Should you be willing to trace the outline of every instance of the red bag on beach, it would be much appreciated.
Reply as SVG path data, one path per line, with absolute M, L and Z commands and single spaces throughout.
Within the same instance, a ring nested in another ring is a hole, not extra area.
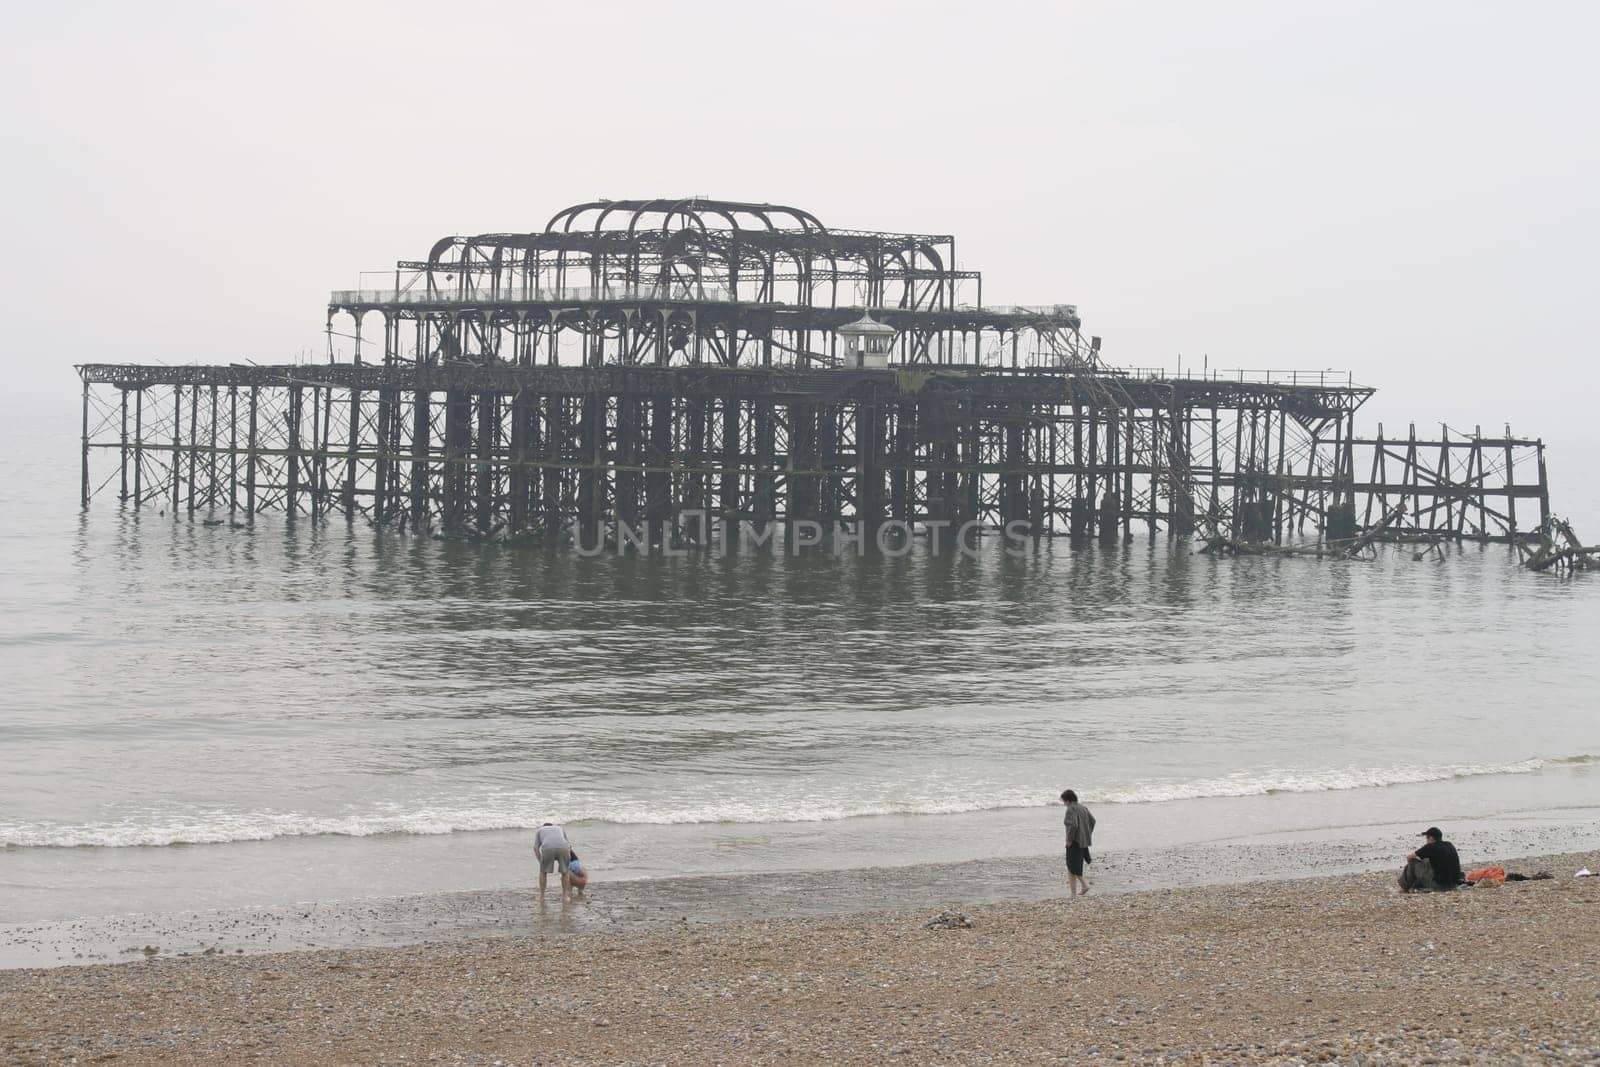
M 1488 866 L 1472 871 L 1465 875 L 1465 880 L 1470 883 L 1488 882 L 1493 884 L 1500 885 L 1506 881 L 1506 871 L 1500 866 Z

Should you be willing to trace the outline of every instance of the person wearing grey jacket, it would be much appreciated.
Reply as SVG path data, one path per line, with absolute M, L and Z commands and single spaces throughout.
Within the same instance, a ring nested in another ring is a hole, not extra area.
M 1096 820 L 1087 807 L 1081 804 L 1075 791 L 1067 789 L 1060 796 L 1066 807 L 1064 818 L 1065 838 L 1065 860 L 1069 875 L 1069 894 L 1074 897 L 1087 894 L 1089 890 L 1084 874 L 1086 865 L 1092 862 L 1090 850 Z
M 539 866 L 538 885 L 540 902 L 543 903 L 548 875 L 554 871 L 559 871 L 562 902 L 568 903 L 572 889 L 572 879 L 569 867 L 571 856 L 571 846 L 563 827 L 547 822 L 541 825 L 535 834 L 534 849 Z

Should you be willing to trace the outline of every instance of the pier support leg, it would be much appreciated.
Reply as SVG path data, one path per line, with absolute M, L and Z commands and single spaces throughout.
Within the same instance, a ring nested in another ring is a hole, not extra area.
M 259 386 L 251 386 L 249 395 L 246 455 L 246 479 L 245 483 L 246 499 L 245 511 L 247 516 L 254 516 L 257 508 L 257 480 L 259 451 L 258 446 L 258 420 Z
M 288 437 L 285 462 L 287 466 L 286 489 L 286 513 L 291 519 L 297 514 L 301 480 L 300 438 L 303 398 L 302 386 L 290 386 L 289 393 L 287 431 Z
M 81 506 L 88 507 L 91 491 L 90 487 L 89 434 L 89 392 L 90 388 L 88 380 L 84 378 L 82 391 L 81 420 Z
M 128 498 L 128 465 L 129 453 L 128 430 L 128 389 L 119 389 L 120 397 L 120 450 L 119 454 L 120 468 L 119 501 L 125 505 Z
M 176 517 L 180 501 L 182 461 L 181 444 L 183 387 L 176 384 L 173 388 L 173 423 L 169 470 L 170 483 L 169 487 L 173 516 Z

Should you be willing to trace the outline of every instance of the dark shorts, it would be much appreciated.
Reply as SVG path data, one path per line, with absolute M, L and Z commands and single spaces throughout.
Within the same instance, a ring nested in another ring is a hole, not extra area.
M 1081 877 L 1084 873 L 1084 864 L 1093 862 L 1088 848 L 1074 845 L 1066 846 L 1065 861 L 1070 875 Z

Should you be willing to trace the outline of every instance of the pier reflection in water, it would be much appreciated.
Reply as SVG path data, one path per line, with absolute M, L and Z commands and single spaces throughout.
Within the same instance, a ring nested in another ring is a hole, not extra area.
M 1204 558 L 1168 541 L 1076 550 L 1057 540 L 1015 559 L 991 542 L 977 557 L 581 557 L 569 552 L 409 538 L 332 524 L 260 520 L 253 528 L 210 527 L 148 513 L 90 515 L 79 528 L 67 592 L 9 619 L 3 653 L 13 709 L 3 741 L 4 839 L 19 846 L 224 841 L 302 834 L 420 833 L 527 826 L 545 818 L 651 824 L 822 820 L 857 814 L 938 812 L 1046 803 L 1067 779 L 1107 800 L 1333 788 L 1590 753 L 1593 667 L 1542 637 L 1553 626 L 1579 643 L 1600 626 L 1582 585 L 1529 579 L 1506 548 L 1464 548 L 1443 566 L 1389 551 L 1373 563 Z

